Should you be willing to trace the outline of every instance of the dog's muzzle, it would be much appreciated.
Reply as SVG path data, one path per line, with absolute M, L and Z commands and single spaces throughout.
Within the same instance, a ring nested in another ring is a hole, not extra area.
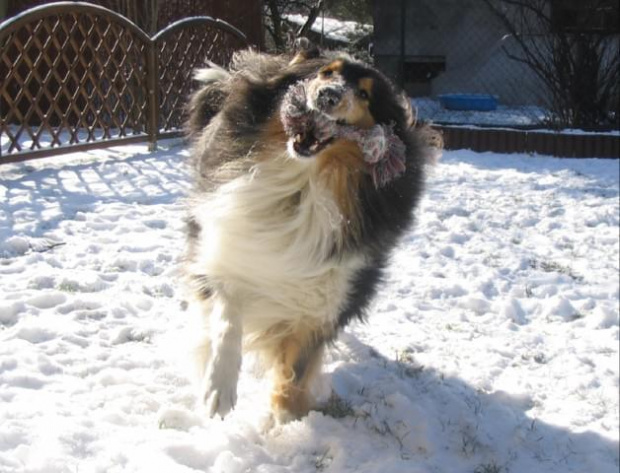
M 338 86 L 333 86 L 324 86 L 317 91 L 316 99 L 315 100 L 316 108 L 322 112 L 328 113 L 334 109 L 342 101 L 345 92 L 344 87 Z

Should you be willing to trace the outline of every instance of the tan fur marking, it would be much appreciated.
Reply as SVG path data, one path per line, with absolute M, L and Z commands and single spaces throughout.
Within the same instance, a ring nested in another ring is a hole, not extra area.
M 306 54 L 303 52 L 299 52 L 301 53 L 297 53 L 289 63 L 289 65 L 295 65 L 303 62 L 307 60 Z
M 277 113 L 271 116 L 266 123 L 262 131 L 262 139 L 258 141 L 263 145 L 255 151 L 258 151 L 253 157 L 254 162 L 263 162 L 274 157 L 274 152 L 284 152 L 286 149 L 286 144 L 288 140 L 279 116 Z
M 339 139 L 331 145 L 317 157 L 319 174 L 327 185 L 331 189 L 345 221 L 345 231 L 357 234 L 360 220 L 359 211 L 358 193 L 361 175 L 364 171 L 365 165 L 362 153 L 357 143 L 349 140 Z
M 369 109 L 369 102 L 372 98 L 373 79 L 368 77 L 358 80 L 358 88 L 364 91 L 368 95 L 369 99 L 363 99 L 355 95 L 352 99 L 354 103 L 352 109 L 349 113 L 350 117 L 346 120 L 352 124 L 359 127 L 368 129 L 375 125 L 375 121 Z
M 276 141 L 282 143 L 286 143 L 287 139 L 282 123 L 280 119 L 279 114 L 275 113 L 268 120 L 264 128 L 263 135 L 264 133 L 264 139 L 268 141 Z
M 271 402 L 275 411 L 285 411 L 297 418 L 306 415 L 312 406 L 312 401 L 310 391 L 312 381 L 319 371 L 322 358 L 322 348 L 317 349 L 306 355 L 302 355 L 303 350 L 312 344 L 314 335 L 312 331 L 303 331 L 288 336 L 281 342 L 279 357 L 276 363 L 274 386 Z M 294 367 L 301 356 L 308 356 L 307 366 L 301 379 L 295 379 Z
M 331 113 L 329 114 L 335 118 L 345 120 L 347 124 L 355 126 L 364 129 L 372 128 L 376 123 L 369 109 L 369 102 L 359 97 L 351 90 L 350 90 L 341 102 Z
M 374 118 L 370 112 L 367 102 L 357 97 L 351 99 L 353 103 L 352 104 L 344 115 L 344 117 L 347 123 L 363 129 L 371 129 L 375 124 Z
M 324 67 L 319 71 L 319 75 L 321 75 L 325 73 L 326 72 L 338 72 L 338 73 L 342 71 L 344 64 L 342 60 L 336 60 Z
M 358 87 L 366 92 L 371 99 L 372 97 L 373 79 L 371 78 L 363 78 L 359 80 L 359 82 Z

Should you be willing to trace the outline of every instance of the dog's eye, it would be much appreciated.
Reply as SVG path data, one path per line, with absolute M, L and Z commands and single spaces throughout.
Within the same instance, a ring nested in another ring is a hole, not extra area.
M 333 73 L 333 71 L 329 69 L 327 69 L 322 71 L 321 72 L 321 76 L 325 78 L 327 77 L 331 77 Z
M 366 91 L 362 89 L 363 90 L 359 90 L 357 96 L 364 100 L 368 100 L 369 99 L 369 95 Z

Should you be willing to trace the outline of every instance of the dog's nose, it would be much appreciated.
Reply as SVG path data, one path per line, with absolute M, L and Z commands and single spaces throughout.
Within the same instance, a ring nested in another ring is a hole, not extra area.
M 323 111 L 327 111 L 331 109 L 337 105 L 341 100 L 343 95 L 343 91 L 341 89 L 333 87 L 324 87 L 319 90 L 318 94 L 317 101 L 318 108 Z

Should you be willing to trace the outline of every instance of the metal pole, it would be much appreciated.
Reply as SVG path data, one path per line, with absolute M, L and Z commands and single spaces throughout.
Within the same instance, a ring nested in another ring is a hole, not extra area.
M 324 44 L 324 34 L 325 34 L 324 30 L 325 10 L 323 6 L 322 5 L 321 13 L 322 19 L 321 28 L 320 47 L 323 48 Z
M 400 15 L 401 19 L 400 26 L 400 56 L 399 79 L 400 88 L 404 88 L 405 78 L 404 79 L 405 61 L 405 51 L 406 41 L 405 37 L 406 15 L 406 0 L 400 0 Z

